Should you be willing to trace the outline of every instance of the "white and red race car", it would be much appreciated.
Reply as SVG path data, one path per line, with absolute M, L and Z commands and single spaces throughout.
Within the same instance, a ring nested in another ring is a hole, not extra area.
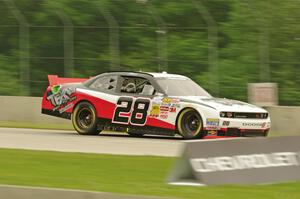
M 54 75 L 48 75 L 50 84 L 43 98 L 42 105 L 42 113 L 67 119 L 71 119 L 74 127 L 79 134 L 88 135 L 97 135 L 103 130 L 112 130 L 123 131 L 134 136 L 141 136 L 145 134 L 166 135 L 174 136 L 178 134 L 187 139 L 200 138 L 206 137 L 211 138 L 229 136 L 267 136 L 270 128 L 270 118 L 267 111 L 259 107 L 239 101 L 212 97 L 211 95 L 189 78 L 181 75 L 162 73 L 126 72 L 108 72 L 89 79 L 61 78 Z

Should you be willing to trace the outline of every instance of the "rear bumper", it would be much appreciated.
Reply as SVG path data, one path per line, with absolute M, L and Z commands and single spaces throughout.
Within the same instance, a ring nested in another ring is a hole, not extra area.
M 71 119 L 71 113 L 65 112 L 61 113 L 58 111 L 57 110 L 55 111 L 47 109 L 42 109 L 41 113 L 44 114 L 48 115 L 62 118 L 67 119 Z

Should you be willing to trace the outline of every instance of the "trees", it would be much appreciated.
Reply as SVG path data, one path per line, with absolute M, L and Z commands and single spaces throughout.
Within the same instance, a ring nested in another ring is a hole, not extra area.
M 73 49 L 74 53 L 73 63 L 74 67 L 73 76 L 78 77 L 92 76 L 111 69 L 112 49 L 119 48 L 121 70 L 135 70 L 154 71 L 166 69 L 170 72 L 183 74 L 192 78 L 214 94 L 214 88 L 210 86 L 211 71 L 209 61 L 209 44 L 207 22 L 195 7 L 194 2 L 199 0 L 163 0 L 140 1 L 132 0 L 128 1 L 112 0 L 62 0 L 58 1 L 48 0 L 33 1 L 27 0 L 17 0 L 16 6 L 29 22 L 30 44 L 30 83 L 31 91 L 30 95 L 41 96 L 47 84 L 47 74 L 65 75 L 64 49 L 64 24 L 74 35 Z M 284 105 L 300 105 L 300 73 L 300 39 L 299 12 L 300 4 L 291 0 L 284 1 L 274 0 L 270 1 L 220 0 L 201 0 L 217 24 L 218 38 L 218 57 L 217 61 L 218 71 L 215 80 L 219 86 L 219 97 L 235 98 L 243 100 L 247 99 L 246 91 L 248 82 L 268 81 L 264 78 L 270 75 L 270 81 L 279 83 L 280 103 Z M 22 95 L 27 93 L 20 92 L 19 72 L 21 66 L 19 61 L 20 47 L 19 23 L 4 1 L 0 1 L 0 76 L 5 80 L 0 81 L 0 95 Z M 110 36 L 113 32 L 118 39 L 113 44 Z M 110 17 L 114 17 L 114 26 L 108 21 Z M 67 18 L 63 20 L 61 13 Z M 110 15 L 102 12 L 109 11 Z M 269 65 L 270 73 L 266 70 Z

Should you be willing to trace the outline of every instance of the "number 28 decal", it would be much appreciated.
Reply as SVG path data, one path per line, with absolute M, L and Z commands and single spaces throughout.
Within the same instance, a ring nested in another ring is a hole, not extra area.
M 135 125 L 144 126 L 146 123 L 147 117 L 150 104 L 150 100 L 149 99 L 141 98 L 137 98 L 135 101 L 134 98 L 128 97 L 120 97 L 118 100 L 116 109 L 115 110 L 112 122 L 114 123 L 127 124 L 132 123 L 130 124 Z

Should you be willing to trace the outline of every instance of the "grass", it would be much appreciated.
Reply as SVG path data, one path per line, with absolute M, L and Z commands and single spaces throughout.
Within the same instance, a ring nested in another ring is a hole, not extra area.
M 59 130 L 74 130 L 73 125 L 72 127 L 71 123 L 69 124 L 60 124 L 46 123 L 48 124 L 40 123 L 22 122 L 10 121 L 9 121 L 0 121 L 0 127 L 17 128 L 23 128 L 38 129 L 42 129 Z
M 300 183 L 289 183 L 269 185 L 237 186 L 190 187 L 186 186 L 173 186 L 165 184 L 165 179 L 174 163 L 174 158 L 143 156 L 126 156 L 108 155 L 54 152 L 4 149 L 0 149 L 0 184 L 5 184 L 64 188 L 99 191 L 128 194 L 161 196 L 192 199 L 201 198 L 211 199 L 214 198 L 242 198 L 257 199 L 280 198 L 296 199 L 300 198 Z

